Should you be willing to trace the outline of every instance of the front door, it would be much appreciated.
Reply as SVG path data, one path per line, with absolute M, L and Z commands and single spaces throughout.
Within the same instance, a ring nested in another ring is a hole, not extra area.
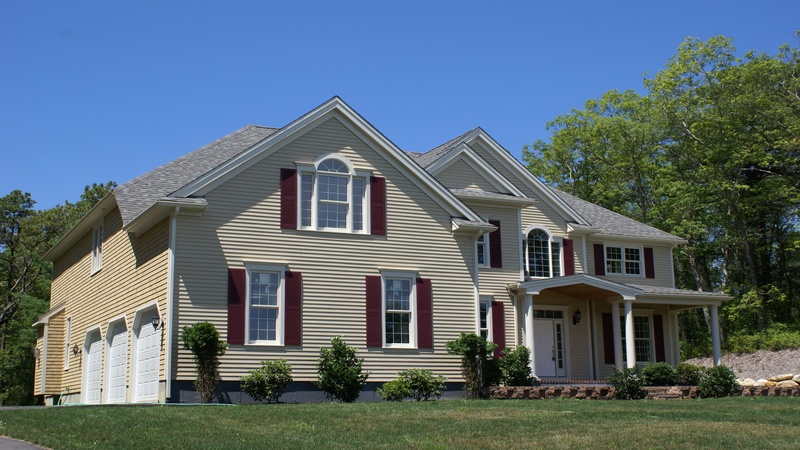
M 566 376 L 564 334 L 564 323 L 563 319 L 558 319 L 546 318 L 546 319 L 534 319 L 534 358 L 536 370 L 536 376 L 541 378 L 562 377 Z

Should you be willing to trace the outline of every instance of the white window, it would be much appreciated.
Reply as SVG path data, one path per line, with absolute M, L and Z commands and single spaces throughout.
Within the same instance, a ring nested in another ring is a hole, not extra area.
M 634 315 L 634 343 L 636 359 L 636 364 L 644 364 L 652 362 L 653 349 L 652 348 L 652 333 L 650 316 L 640 316 Z M 622 328 L 621 326 L 623 355 L 623 361 L 627 362 L 627 353 L 624 349 L 626 348 L 626 328 L 624 325 L 625 321 L 624 316 L 621 318 Z
M 489 254 L 489 245 L 488 234 L 481 234 L 477 240 L 477 253 L 476 251 L 478 265 L 481 267 L 490 267 Z
M 416 276 L 409 274 L 384 274 L 383 279 L 384 340 L 384 347 L 405 347 L 412 348 L 416 347 Z
M 93 233 L 92 243 L 91 266 L 91 273 L 94 274 L 102 268 L 102 257 L 103 235 L 103 226 L 99 225 L 94 228 Z
M 284 280 L 284 267 L 262 266 L 248 267 L 248 303 L 247 308 L 246 329 L 247 342 L 251 344 L 274 345 L 283 345 L 283 339 Z
M 367 197 L 369 173 L 356 171 L 347 159 L 339 155 L 326 155 L 311 166 L 298 166 L 300 187 L 299 208 L 301 229 L 350 232 L 355 233 L 367 233 Z
M 491 300 L 481 300 L 479 303 L 479 322 L 478 327 L 479 331 L 479 335 L 483 337 L 488 341 L 492 341 L 491 324 Z
M 526 275 L 533 278 L 547 278 L 561 276 L 562 268 L 561 247 L 560 242 L 553 239 L 548 232 L 541 228 L 532 228 L 527 233 L 525 243 L 525 247 Z
M 615 246 L 607 245 L 605 248 L 606 274 L 617 275 L 642 276 L 641 265 L 641 258 L 642 252 L 640 248 L 632 247 Z
M 71 349 L 70 351 L 71 331 L 71 317 L 67 317 L 65 324 L 65 349 L 64 366 L 64 370 L 68 370 L 70 366 L 70 357 Z

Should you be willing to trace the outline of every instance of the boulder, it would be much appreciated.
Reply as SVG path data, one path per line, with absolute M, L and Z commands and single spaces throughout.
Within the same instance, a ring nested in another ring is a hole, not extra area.
M 743 380 L 737 380 L 737 383 L 741 386 L 746 387 L 750 387 L 755 385 L 756 381 L 751 378 L 747 378 Z
M 762 387 L 767 386 L 768 381 L 765 379 L 760 379 L 756 381 L 753 386 L 756 387 Z
M 777 385 L 777 382 L 773 381 L 771 381 L 767 380 L 765 385 L 769 387 L 773 387 Z
M 781 387 L 792 388 L 800 386 L 798 383 L 792 380 L 782 380 L 784 381 L 777 382 L 776 387 Z
M 783 374 L 779 375 L 768 378 L 768 381 L 778 382 L 788 380 L 792 380 L 794 374 Z
M 793 376 L 792 380 L 798 383 L 800 383 L 800 373 Z

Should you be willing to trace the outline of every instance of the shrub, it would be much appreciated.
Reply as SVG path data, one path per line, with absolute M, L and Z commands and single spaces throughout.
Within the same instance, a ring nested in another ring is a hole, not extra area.
M 386 401 L 402 401 L 403 399 L 411 396 L 411 391 L 406 381 L 398 377 L 398 379 L 387 382 L 377 389 L 378 394 Z
M 292 367 L 285 358 L 272 361 L 261 361 L 261 368 L 251 371 L 250 374 L 241 378 L 241 389 L 256 401 L 277 402 L 281 395 L 285 392 L 286 388 L 293 380 L 291 375 Z
M 675 369 L 675 382 L 677 385 L 692 386 L 697 386 L 705 370 L 704 368 L 688 363 L 682 362 L 677 365 Z
M 614 397 L 618 399 L 641 399 L 646 397 L 647 393 L 642 387 L 644 383 L 641 371 L 638 367 L 627 368 L 620 372 L 616 368 L 612 369 L 612 374 L 608 380 L 615 389 Z
M 196 365 L 197 375 L 194 385 L 200 395 L 203 402 L 210 403 L 218 388 L 217 371 L 219 364 L 219 358 L 227 351 L 227 343 L 220 341 L 220 336 L 214 325 L 208 322 L 200 322 L 190 326 L 185 326 L 182 331 L 181 338 L 186 349 L 192 352 L 194 361 Z
M 324 391 L 328 400 L 337 399 L 344 402 L 352 402 L 356 400 L 366 383 L 369 373 L 362 373 L 363 359 L 356 358 L 356 348 L 348 347 L 339 335 L 331 339 L 331 348 L 321 348 L 317 366 L 318 374 L 317 386 Z
M 700 380 L 697 391 L 700 398 L 717 398 L 730 396 L 736 392 L 736 377 L 732 370 L 726 366 L 722 365 L 718 365 L 707 369 Z
M 492 342 L 487 342 L 485 338 L 471 333 L 461 333 L 458 339 L 446 343 L 448 354 L 455 355 L 460 355 L 462 359 L 461 367 L 465 382 L 464 388 L 470 398 L 480 398 L 484 396 L 484 392 L 483 388 L 493 379 L 493 369 L 488 361 L 493 359 L 489 355 L 498 346 Z
M 659 362 L 657 363 L 650 363 L 644 366 L 642 373 L 644 380 L 644 385 L 651 386 L 669 386 L 674 385 L 676 380 L 675 371 L 670 365 L 664 362 Z
M 444 389 L 446 378 L 440 375 L 436 377 L 431 371 L 424 369 L 408 369 L 398 373 L 398 379 L 386 383 L 380 388 L 377 391 L 384 400 L 395 401 L 402 401 L 405 397 L 410 397 L 418 401 L 441 397 L 441 390 Z
M 507 386 L 528 386 L 532 384 L 532 379 L 530 365 L 530 350 L 524 346 L 519 346 L 512 350 L 507 348 L 503 350 L 499 365 L 502 376 L 502 383 Z
M 762 349 L 775 351 L 790 348 L 796 348 L 800 347 L 800 331 L 792 329 L 785 324 L 777 323 L 773 323 L 765 330 L 749 334 L 736 334 L 729 336 L 726 342 L 726 349 L 731 352 L 736 353 L 752 353 Z

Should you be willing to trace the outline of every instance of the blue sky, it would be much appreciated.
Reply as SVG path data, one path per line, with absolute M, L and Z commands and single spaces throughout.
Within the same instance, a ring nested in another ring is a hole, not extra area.
M 281 127 L 337 94 L 402 149 L 423 152 L 479 125 L 518 158 L 524 144 L 549 137 L 546 122 L 612 89 L 642 89 L 643 74 L 658 72 L 686 37 L 730 36 L 741 52 L 752 49 L 774 54 L 782 43 L 798 44 L 792 35 L 800 26 L 800 1 L 566 1 L 558 2 L 420 1 L 140 1 L 133 2 L 0 0 L 0 197 L 17 188 L 31 193 L 40 210 L 78 199 L 85 185 L 113 180 L 119 184 L 248 124 Z

